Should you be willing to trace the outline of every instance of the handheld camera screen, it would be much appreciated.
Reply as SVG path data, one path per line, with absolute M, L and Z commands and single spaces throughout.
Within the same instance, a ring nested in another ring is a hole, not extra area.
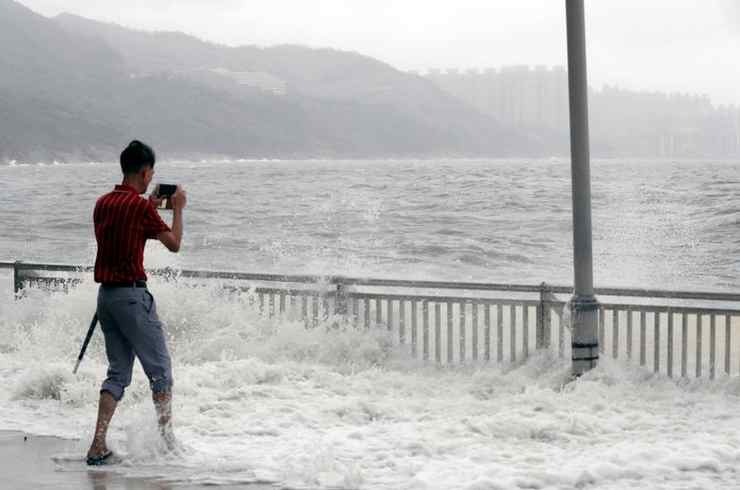
M 162 198 L 168 198 L 172 196 L 176 192 L 177 186 L 172 184 L 159 184 L 157 192 L 157 197 Z

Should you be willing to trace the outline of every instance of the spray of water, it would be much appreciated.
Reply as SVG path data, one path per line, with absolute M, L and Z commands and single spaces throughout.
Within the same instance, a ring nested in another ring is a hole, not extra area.
M 549 352 L 538 352 L 526 362 L 515 366 L 472 366 L 443 369 L 414 362 L 385 329 L 358 329 L 334 316 L 309 329 L 300 317 L 262 317 L 253 291 L 232 291 L 217 283 L 191 284 L 175 276 L 169 279 L 153 278 L 149 281 L 167 331 L 174 362 L 174 409 L 176 430 L 185 450 L 175 455 L 164 452 L 159 442 L 148 386 L 138 365 L 111 430 L 111 444 L 125 459 L 121 470 L 131 475 L 176 475 L 186 481 L 219 484 L 254 481 L 280 482 L 293 487 L 332 488 L 471 488 L 572 487 L 580 485 L 608 488 L 638 484 L 660 488 L 661 482 L 685 479 L 703 485 L 703 467 L 725 481 L 740 457 L 737 442 L 721 425 L 740 423 L 735 406 L 740 386 L 734 379 L 680 384 L 642 370 L 603 360 L 597 369 L 570 384 L 568 363 Z M 91 316 L 97 286 L 87 281 L 67 294 L 28 290 L 21 300 L 2 299 L 0 365 L 0 418 L 3 427 L 74 438 L 69 452 L 83 454 L 91 435 L 99 386 L 106 369 L 101 333 L 96 334 L 77 376 L 70 371 Z M 717 426 L 705 424 L 706 419 L 720 421 Z

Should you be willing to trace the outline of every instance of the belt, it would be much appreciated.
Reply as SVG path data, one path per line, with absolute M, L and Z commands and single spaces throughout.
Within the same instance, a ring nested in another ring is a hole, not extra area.
M 105 288 L 146 288 L 148 283 L 144 280 L 135 280 L 137 281 L 123 282 L 111 282 L 101 283 L 101 286 Z

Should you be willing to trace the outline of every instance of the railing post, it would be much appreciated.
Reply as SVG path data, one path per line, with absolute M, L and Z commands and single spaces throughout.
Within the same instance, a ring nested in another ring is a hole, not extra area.
M 551 341 L 551 317 L 550 304 L 556 299 L 545 282 L 540 283 L 540 296 L 538 312 L 536 338 L 536 349 L 546 349 L 550 347 Z
M 23 282 L 22 278 L 20 274 L 20 267 L 21 261 L 15 261 L 13 264 L 13 273 L 14 293 L 14 297 L 18 300 L 19 294 L 23 288 Z
M 344 315 L 348 312 L 347 301 L 346 287 L 341 282 L 337 282 L 336 286 L 335 309 L 335 314 L 340 315 Z

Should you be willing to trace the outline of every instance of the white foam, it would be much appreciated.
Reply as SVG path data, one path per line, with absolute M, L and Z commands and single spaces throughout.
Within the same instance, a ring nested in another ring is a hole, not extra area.
M 125 456 L 122 472 L 145 477 L 175 473 L 185 481 L 218 484 L 255 481 L 281 482 L 295 488 L 462 489 L 523 488 L 728 488 L 739 484 L 740 447 L 737 379 L 680 383 L 605 360 L 598 369 L 567 385 L 568 363 L 540 352 L 522 366 L 502 369 L 492 365 L 444 370 L 412 363 L 384 331 L 358 330 L 329 322 L 307 330 L 301 321 L 265 319 L 258 315 L 247 293 L 224 293 L 215 285 L 203 288 L 152 279 L 151 287 L 170 338 L 175 378 L 174 410 L 177 433 L 185 448 L 180 456 L 165 455 L 159 446 L 147 382 L 138 366 L 111 429 L 111 445 Z M 24 300 L 1 302 L 0 397 L 0 428 L 80 438 L 80 453 L 91 436 L 99 386 L 105 371 L 102 337 L 98 331 L 77 376 L 70 372 L 93 310 L 95 285 L 87 283 L 65 295 L 30 291 Z

